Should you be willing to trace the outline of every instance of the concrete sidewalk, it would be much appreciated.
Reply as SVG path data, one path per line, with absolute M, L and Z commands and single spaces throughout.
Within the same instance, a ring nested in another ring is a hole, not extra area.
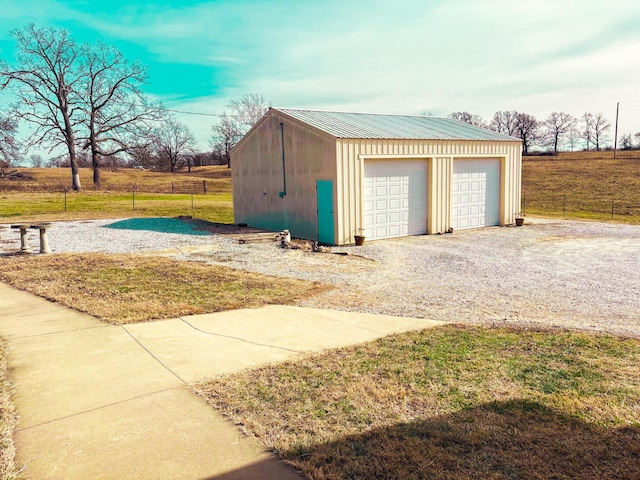
M 19 465 L 29 464 L 25 479 L 292 479 L 301 477 L 263 448 L 259 441 L 245 435 L 191 392 L 188 385 L 208 377 L 291 358 L 302 353 L 362 342 L 396 332 L 433 326 L 439 323 L 425 320 L 280 306 L 193 316 L 134 325 L 114 326 L 0 283 L 0 336 L 6 339 L 9 347 L 8 363 L 12 380 L 18 385 L 14 401 L 20 418 L 16 439 Z

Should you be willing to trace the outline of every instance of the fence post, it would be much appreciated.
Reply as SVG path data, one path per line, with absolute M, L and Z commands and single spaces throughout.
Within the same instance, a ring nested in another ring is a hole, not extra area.
M 132 190 L 132 210 L 135 210 L 135 190 Z
M 563 195 L 563 216 L 565 215 L 566 209 L 566 195 Z
M 615 199 L 612 199 L 611 208 L 611 217 L 613 220 L 614 216 L 614 211 L 615 203 Z
M 171 185 L 171 192 L 174 193 L 174 183 L 172 180 Z
M 194 210 L 194 195 L 192 191 L 191 196 L 191 209 Z
M 67 210 L 67 189 L 65 185 L 64 190 L 64 212 L 68 211 Z
M 205 194 L 207 193 L 206 180 L 203 180 L 203 193 Z

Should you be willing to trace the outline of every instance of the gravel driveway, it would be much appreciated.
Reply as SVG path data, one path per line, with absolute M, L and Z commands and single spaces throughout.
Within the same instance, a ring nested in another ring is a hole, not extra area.
M 53 252 L 100 251 L 122 253 L 133 251 L 161 253 L 183 259 L 194 259 L 267 274 L 331 283 L 337 286 L 332 292 L 304 301 L 301 305 L 460 322 L 540 324 L 591 330 L 640 337 L 640 227 L 590 222 L 540 220 L 521 228 L 509 227 L 461 231 L 446 235 L 412 237 L 368 243 L 361 247 L 340 247 L 332 250 L 352 255 L 319 254 L 301 250 L 282 250 L 271 244 L 241 244 L 223 235 L 203 235 L 188 228 L 165 231 L 130 230 L 124 221 L 58 222 L 50 229 L 49 238 Z M 0 250 L 13 251 L 19 247 L 17 233 L 4 226 L 0 230 Z M 122 228 L 108 228 L 115 222 Z

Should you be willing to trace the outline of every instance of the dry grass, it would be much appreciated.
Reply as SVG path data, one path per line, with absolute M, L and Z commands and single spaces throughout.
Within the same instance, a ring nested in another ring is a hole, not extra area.
M 535 156 L 523 158 L 523 207 L 526 213 L 548 215 L 562 215 L 568 218 L 578 218 L 604 220 L 611 220 L 612 205 L 614 210 L 614 221 L 635 224 L 640 223 L 640 151 L 618 151 L 618 158 L 614 161 L 612 152 L 584 152 L 562 153 L 557 156 Z
M 142 170 L 125 168 L 112 170 L 106 168 L 101 170 L 101 190 L 128 191 L 135 187 L 137 191 L 152 192 L 171 192 L 173 183 L 174 190 L 186 184 L 201 185 L 204 179 L 207 183 L 207 190 L 215 192 L 219 181 L 223 179 L 229 180 L 231 170 L 224 166 L 209 166 L 205 167 L 193 167 L 190 173 L 185 169 L 174 173 L 151 170 Z M 7 189 L 21 191 L 42 191 L 52 190 L 59 191 L 71 189 L 71 168 L 17 168 L 19 172 L 33 178 L 33 181 L 0 181 L 0 191 Z M 91 168 L 79 168 L 81 186 L 86 190 L 93 190 L 93 172 Z
M 640 478 L 640 341 L 570 332 L 532 331 L 479 327 L 450 326 L 393 336 L 369 343 L 221 378 L 195 387 L 200 394 L 310 478 L 321 479 L 362 478 L 504 479 L 511 478 L 542 479 Z
M 0 342 L 0 479 L 5 480 L 10 480 L 17 477 L 17 468 L 15 462 L 15 448 L 13 440 L 13 434 L 17 421 L 15 409 L 11 401 L 11 396 L 13 392 L 13 387 L 8 378 L 6 359 L 6 347 L 4 342 Z
M 0 280 L 11 285 L 92 315 L 108 322 L 118 324 L 243 308 L 258 307 L 267 304 L 289 304 L 301 299 L 327 290 L 329 287 L 316 283 L 270 277 L 202 263 L 176 261 L 169 258 L 129 255 L 85 254 L 63 254 L 42 256 L 6 256 L 0 263 Z

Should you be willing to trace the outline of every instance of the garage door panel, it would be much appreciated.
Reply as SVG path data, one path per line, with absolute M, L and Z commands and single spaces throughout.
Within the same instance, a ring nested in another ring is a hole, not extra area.
M 456 159 L 454 165 L 452 192 L 452 227 L 456 229 L 475 228 L 499 224 L 499 195 L 500 161 L 496 159 Z
M 398 196 L 402 195 L 402 186 L 398 185 L 390 185 L 388 191 L 388 195 L 391 196 Z
M 365 200 L 364 204 L 365 212 L 364 222 L 365 234 L 372 239 L 376 239 L 426 233 L 426 160 L 406 160 L 366 160 L 365 165 L 365 185 L 375 185 L 375 189 L 364 189 Z

